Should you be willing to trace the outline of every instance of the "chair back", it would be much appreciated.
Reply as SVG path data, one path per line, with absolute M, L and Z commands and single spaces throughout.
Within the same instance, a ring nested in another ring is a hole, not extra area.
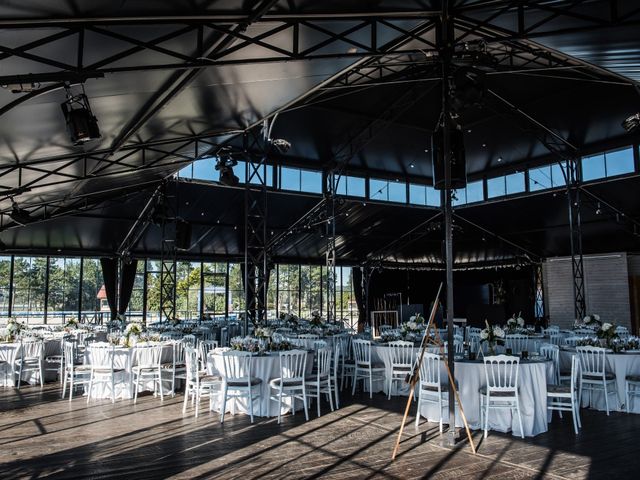
M 582 376 L 599 377 L 605 378 L 606 366 L 606 352 L 605 348 L 588 346 L 579 346 L 575 348 L 579 357 Z
M 197 339 L 195 335 L 189 334 L 188 335 L 184 335 L 182 338 L 182 342 L 191 346 L 195 348 L 197 345 Z
M 422 364 L 420 366 L 420 371 L 419 375 L 420 385 L 426 387 L 436 387 L 439 391 L 441 387 L 440 364 L 440 358 L 438 354 L 425 352 L 423 356 Z
M 411 342 L 402 341 L 393 341 L 388 343 L 388 347 L 390 350 L 391 363 L 393 367 L 403 366 L 404 367 L 411 367 L 414 359 L 414 344 Z
M 196 349 L 189 345 L 186 345 L 183 349 L 182 353 L 184 361 L 186 365 L 186 381 L 197 384 L 199 380 L 198 364 L 197 353 Z
M 224 378 L 226 382 L 245 383 L 249 386 L 250 384 L 252 372 L 252 360 L 253 356 L 250 352 L 230 350 L 222 353 L 224 368 Z
M 218 344 L 222 347 L 226 347 L 229 346 L 229 332 L 227 327 L 222 327 L 220 330 L 220 344 Z
M 514 354 L 520 354 L 522 351 L 527 350 L 527 346 L 528 336 L 520 334 L 510 334 L 506 336 L 506 348 L 510 348 Z
M 317 372 L 318 378 L 330 375 L 331 371 L 332 351 L 330 348 L 325 347 L 319 349 L 315 352 L 317 361 Z
M 292 383 L 297 382 L 303 382 L 305 377 L 306 370 L 307 352 L 303 350 L 292 350 L 290 351 L 286 351 L 280 352 L 279 359 L 280 357 L 280 376 L 283 382 L 287 381 Z
M 550 326 L 545 329 L 543 329 L 543 333 L 547 335 L 555 334 L 559 333 L 560 329 L 560 327 L 556 325 L 552 325 L 554 326 Z
M 208 353 L 218 347 L 218 342 L 214 340 L 206 340 L 200 342 L 199 347 L 200 357 L 202 362 L 206 363 L 206 360 Z
M 93 370 L 102 369 L 114 371 L 115 347 L 105 343 L 93 343 L 87 347 L 91 367 Z
M 313 343 L 313 349 L 316 350 L 327 348 L 328 346 L 327 342 L 324 340 L 315 340 Z
M 381 334 L 393 328 L 391 325 L 385 324 L 381 324 L 383 325 L 379 325 L 378 329 L 379 329 L 380 334 Z
M 186 363 L 185 355 L 185 351 L 186 347 L 196 348 L 193 345 L 187 344 L 181 341 L 172 341 L 173 349 L 173 360 L 174 364 L 181 364 Z
M 352 343 L 355 363 L 356 363 L 356 366 L 363 366 L 367 367 L 371 365 L 371 342 L 368 340 L 358 339 L 354 339 Z
M 159 367 L 160 365 L 163 347 L 162 345 L 137 345 L 134 349 L 134 354 L 138 367 L 147 368 Z
M 576 336 L 572 336 L 570 337 L 566 337 L 562 340 L 564 345 L 573 347 L 577 346 L 578 341 L 583 341 L 584 337 Z
M 487 393 L 504 393 L 517 392 L 518 385 L 519 357 L 504 355 L 497 355 L 493 356 L 485 356 L 484 361 L 487 389 Z
M 473 335 L 477 335 L 479 338 L 480 332 L 481 334 L 482 329 L 478 327 L 467 327 L 468 330 L 467 331 L 469 337 Z
M 563 341 L 564 335 L 561 334 L 556 332 L 553 332 L 549 334 L 549 343 L 553 344 L 558 346 L 563 345 Z
M 342 354 L 342 347 L 341 342 L 337 341 L 336 341 L 334 345 L 333 369 L 333 376 L 338 379 L 338 374 L 340 366 L 340 361 Z
M 10 365 L 14 365 L 18 357 L 19 359 L 19 354 L 21 350 L 21 343 L 12 343 L 8 344 L 0 345 L 0 361 L 5 361 Z
M 572 355 L 571 380 L 571 391 L 574 396 L 574 398 L 578 398 L 579 384 L 579 380 L 581 372 L 580 362 L 577 355 Z
M 77 344 L 75 341 L 63 340 L 62 343 L 62 351 L 64 365 L 71 370 L 76 362 L 77 356 Z
M 23 341 L 21 349 L 21 358 L 25 360 L 30 360 L 34 361 L 43 359 L 44 351 L 44 343 L 40 340 L 32 340 L 30 341 Z
M 299 339 L 312 340 L 317 340 L 320 338 L 319 335 L 315 334 L 299 334 L 298 337 Z
M 160 335 L 160 339 L 163 341 L 176 340 L 180 339 L 181 337 L 180 333 L 176 332 L 165 332 Z
M 540 346 L 539 352 L 542 356 L 552 361 L 554 368 L 554 376 L 557 384 L 559 381 L 559 346 L 557 345 L 547 343 Z

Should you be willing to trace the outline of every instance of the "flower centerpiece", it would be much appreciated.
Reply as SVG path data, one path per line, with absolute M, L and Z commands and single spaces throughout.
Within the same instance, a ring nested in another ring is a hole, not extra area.
M 612 341 L 619 337 L 615 330 L 615 326 L 612 323 L 604 322 L 596 332 L 597 337 L 599 338 L 603 346 L 611 346 Z
M 75 317 L 71 317 L 66 323 L 64 327 L 65 331 L 69 331 L 72 329 L 77 329 L 79 325 L 79 320 Z
M 489 349 L 489 354 L 494 356 L 496 345 L 504 345 L 505 341 L 505 331 L 498 326 L 491 326 L 486 319 L 485 322 L 486 328 L 480 332 L 480 342 L 487 342 Z
M 288 341 L 284 340 L 279 340 L 281 341 L 272 341 L 269 346 L 269 350 L 272 351 L 287 351 L 292 350 L 296 348 L 293 344 Z
M 294 328 L 298 326 L 299 319 L 296 315 L 289 313 L 281 312 L 279 316 L 280 320 L 285 323 L 285 325 L 291 328 Z
M 585 346 L 600 347 L 601 345 L 599 341 L 593 338 L 587 337 L 583 338 L 582 338 L 576 342 L 576 346 Z
M 414 338 L 421 333 L 420 325 L 414 321 L 407 322 L 403 322 L 400 327 L 400 335 L 405 339 L 410 339 Z
M 312 312 L 311 316 L 310 325 L 313 327 L 318 328 L 322 328 L 324 324 L 324 322 L 320 314 L 317 310 L 316 310 Z
M 141 324 L 136 322 L 132 322 L 126 325 L 124 332 L 125 337 L 124 346 L 128 347 L 132 346 L 131 339 L 132 336 L 137 337 L 144 331 Z
M 514 314 L 512 317 L 507 320 L 507 329 L 508 333 L 517 333 L 525 330 L 525 320 L 519 315 Z
M 246 337 L 237 336 L 230 339 L 230 346 L 232 350 L 242 351 L 246 351 L 256 353 L 259 351 L 259 344 L 257 339 L 248 336 Z
M 416 314 L 411 316 L 409 319 L 410 322 L 414 322 L 418 325 L 423 325 L 426 323 L 425 319 L 420 313 L 416 313 Z
M 583 319 L 583 325 L 589 327 L 596 327 L 601 325 L 600 316 L 597 314 L 588 314 L 590 315 L 586 315 Z
M 6 331 L 6 342 L 10 342 L 14 341 L 17 336 L 26 328 L 24 324 L 18 321 L 13 317 L 8 320 Z
M 269 339 L 273 335 L 273 331 L 270 328 L 261 326 L 254 329 L 253 336 L 259 339 Z

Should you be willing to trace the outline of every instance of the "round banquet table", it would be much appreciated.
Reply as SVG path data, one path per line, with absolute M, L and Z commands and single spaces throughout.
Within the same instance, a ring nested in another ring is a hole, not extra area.
M 128 399 L 133 398 L 134 388 L 133 381 L 132 368 L 136 363 L 135 352 L 136 346 L 132 347 L 116 347 L 114 351 L 114 368 L 123 370 L 115 373 L 115 395 L 116 399 Z M 111 390 L 109 382 L 93 385 L 92 390 L 92 398 L 111 398 Z M 172 344 L 163 344 L 161 363 L 168 363 L 172 362 L 173 350 Z M 163 394 L 170 394 L 170 378 L 163 376 Z M 85 364 L 91 364 L 91 349 L 87 348 L 85 352 Z M 142 390 L 154 390 L 153 382 L 151 382 L 141 384 Z
M 547 425 L 550 418 L 547 411 L 546 385 L 554 379 L 553 362 L 544 360 L 521 361 L 519 368 L 519 385 L 520 407 L 524 436 L 534 436 L 547 431 Z M 486 385 L 486 379 L 483 361 L 467 361 L 461 360 L 455 362 L 455 377 L 458 384 L 459 394 L 470 429 L 482 429 L 480 418 L 480 398 L 479 389 Z M 489 417 L 489 429 L 506 433 L 510 431 L 515 435 L 520 436 L 520 431 L 517 416 L 506 410 L 491 410 Z M 430 421 L 437 422 L 439 418 L 436 405 L 426 404 L 421 407 L 421 415 Z M 445 364 L 441 361 L 441 381 L 448 384 Z M 458 406 L 456 406 L 456 427 L 463 426 Z M 448 410 L 446 406 L 442 408 L 443 422 L 448 423 Z
M 276 378 L 280 377 L 280 363 L 278 351 L 253 357 L 251 366 L 252 376 L 262 380 L 260 388 L 260 398 L 255 400 L 253 406 L 253 416 L 266 416 L 273 417 L 278 415 L 278 402 L 270 400 L 270 390 L 269 381 Z M 224 363 L 221 349 L 216 349 L 208 353 L 207 360 L 207 374 L 212 375 L 218 375 L 224 378 Z M 249 413 L 247 399 L 232 398 L 227 401 L 225 413 Z M 308 352 L 306 365 L 307 375 L 311 374 L 314 356 L 313 352 Z M 291 410 L 291 398 L 283 399 L 282 415 Z M 212 409 L 220 413 L 222 405 L 221 395 L 220 398 L 214 398 Z M 296 410 L 302 409 L 302 402 L 295 403 Z M 307 401 L 309 407 L 309 397 Z
M 609 398 L 609 409 L 612 411 L 626 411 L 625 404 L 626 400 L 625 395 L 625 379 L 627 375 L 640 375 L 640 352 L 610 353 L 606 352 L 606 359 L 607 365 L 606 370 L 615 374 L 616 378 L 617 402 L 615 402 L 612 394 Z M 582 406 L 594 408 L 605 412 L 606 408 L 604 394 L 600 392 L 583 392 Z M 575 353 L 575 349 L 569 348 L 564 348 L 560 350 L 560 369 L 567 372 L 571 370 L 571 358 Z M 630 413 L 640 413 L 640 400 L 632 399 Z

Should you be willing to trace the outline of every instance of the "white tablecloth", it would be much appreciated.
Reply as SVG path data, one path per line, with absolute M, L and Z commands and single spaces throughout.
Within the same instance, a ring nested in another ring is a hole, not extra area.
M 553 363 L 549 361 L 533 361 L 520 363 L 519 372 L 519 390 L 522 421 L 525 436 L 534 436 L 547 431 L 547 425 L 549 418 L 547 411 L 546 390 L 547 382 L 551 382 L 554 377 Z M 479 389 L 487 384 L 483 362 L 460 361 L 455 363 L 455 377 L 458 384 L 458 391 L 468 423 L 471 429 L 479 429 L 483 428 L 480 421 L 480 398 Z M 506 410 L 491 410 L 489 417 L 489 429 L 503 432 L 512 431 L 515 436 L 520 434 L 517 416 Z M 439 418 L 436 405 L 429 404 L 421 406 L 421 415 L 432 421 L 437 422 Z M 445 365 L 441 363 L 441 380 L 446 383 L 447 375 Z M 458 408 L 456 408 L 456 427 L 463 427 Z M 443 406 L 442 414 L 447 424 L 448 414 L 448 408 Z
M 612 411 L 626 411 L 624 404 L 626 403 L 625 392 L 625 379 L 627 375 L 640 375 L 640 353 L 606 353 L 607 371 L 616 374 L 617 399 L 617 403 L 612 394 L 609 398 L 609 409 Z M 603 393 L 595 392 L 591 393 L 591 400 L 589 392 L 583 392 L 582 406 L 594 408 L 598 410 L 605 411 L 606 407 Z M 567 350 L 560 350 L 560 367 L 561 371 L 570 371 L 571 367 L 571 358 L 575 353 L 575 351 Z M 631 413 L 640 413 L 640 401 L 637 397 L 631 400 Z
M 135 356 L 135 347 L 117 347 L 115 350 L 114 369 L 123 369 L 123 371 L 115 373 L 115 397 L 118 399 L 128 399 L 133 398 L 134 388 L 133 383 L 132 366 L 136 365 Z M 111 398 L 111 384 L 103 383 L 92 386 L 92 398 Z M 172 361 L 173 350 L 172 345 L 168 344 L 163 346 L 162 359 L 162 363 L 168 363 Z M 170 382 L 163 376 L 164 380 L 163 385 L 163 394 L 170 394 Z M 149 390 L 153 390 L 153 382 L 148 382 L 142 385 L 139 391 Z M 85 355 L 85 363 L 90 365 L 91 361 L 90 348 L 87 348 Z
M 276 401 L 270 401 L 270 390 L 269 381 L 276 378 L 280 377 L 280 362 L 278 353 L 276 353 L 266 355 L 253 357 L 251 366 L 252 370 L 252 376 L 261 379 L 262 383 L 260 389 L 260 401 L 256 400 L 253 405 L 254 415 L 259 416 L 262 411 L 262 416 L 278 416 L 278 405 Z M 209 353 L 207 359 L 207 373 L 211 375 L 217 375 L 224 376 L 224 363 L 222 353 L 213 351 Z M 246 399 L 228 399 L 226 407 L 226 412 L 249 413 L 248 404 Z M 313 353 L 308 353 L 306 362 L 307 373 L 310 374 L 313 367 Z M 214 399 L 212 408 L 220 413 L 222 405 L 222 398 Z M 291 408 L 291 401 L 288 399 L 283 399 L 284 406 L 281 413 L 287 413 Z M 296 410 L 302 409 L 301 401 L 300 404 L 296 403 Z

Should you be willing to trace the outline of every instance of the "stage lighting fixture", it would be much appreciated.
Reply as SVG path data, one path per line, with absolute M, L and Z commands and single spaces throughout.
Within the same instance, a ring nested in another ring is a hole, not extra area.
M 88 99 L 83 89 L 82 93 L 73 96 L 70 87 L 66 87 L 67 99 L 61 106 L 65 119 L 69 135 L 73 145 L 77 146 L 82 145 L 88 141 L 101 138 L 96 117 L 92 113 Z
M 233 169 L 237 164 L 236 160 L 230 157 L 225 157 L 219 156 L 217 162 L 215 169 L 220 172 L 219 181 L 220 184 L 230 186 L 237 186 L 239 183 L 239 178 L 234 174 Z
M 10 213 L 9 212 L 9 217 L 17 223 L 21 225 L 24 225 L 33 221 L 33 219 L 28 211 L 24 209 L 20 208 L 16 202 L 12 200 L 12 209 Z
M 284 139 L 274 139 L 270 140 L 271 143 L 280 153 L 285 154 L 291 147 L 291 143 Z
M 640 113 L 637 113 L 629 117 L 624 120 L 621 125 L 628 132 L 634 132 L 639 130 L 640 124 Z

